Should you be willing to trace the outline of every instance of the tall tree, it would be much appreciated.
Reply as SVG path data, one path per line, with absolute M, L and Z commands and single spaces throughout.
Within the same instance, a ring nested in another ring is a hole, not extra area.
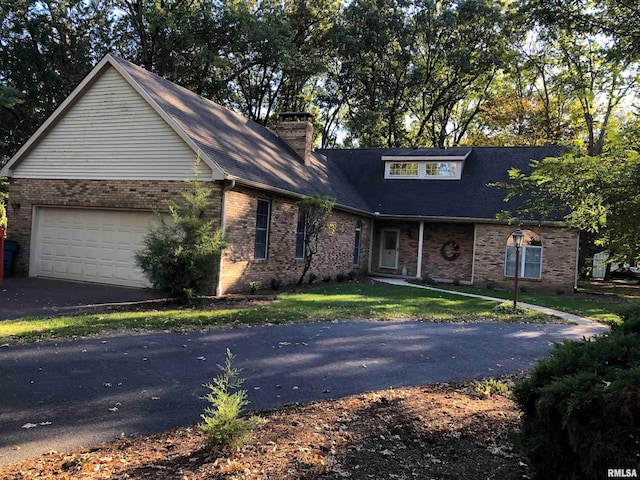
M 637 60 L 640 56 L 640 6 L 636 1 L 618 0 L 525 0 L 522 5 L 526 14 L 535 18 L 541 23 L 547 25 L 552 25 L 565 30 L 601 36 L 611 39 L 617 50 L 629 60 Z
M 24 101 L 3 108 L 4 114 L 0 118 L 0 129 L 5 147 L 0 146 L 0 157 L 13 154 L 29 137 L 55 108 L 62 102 L 89 71 L 96 61 L 104 55 L 109 47 L 109 5 L 103 1 L 86 2 L 79 0 L 53 0 L 46 2 L 35 0 L 6 0 L 0 4 L 0 37 L 2 44 L 0 51 L 0 85 L 17 89 L 21 94 Z
M 583 120 L 580 135 L 586 153 L 591 156 L 598 156 L 604 151 L 610 123 L 623 103 L 638 92 L 640 81 L 637 59 L 638 55 L 633 55 L 621 45 L 622 40 L 610 29 L 604 27 L 604 22 L 610 22 L 617 0 L 594 1 L 590 0 L 575 0 L 564 2 L 562 9 L 556 0 L 541 2 L 537 0 L 529 0 L 523 3 L 522 11 L 530 15 L 530 30 L 537 35 L 537 41 L 546 44 L 555 62 L 554 81 L 556 88 L 563 88 L 570 93 L 581 108 Z
M 201 95 L 221 101 L 226 98 L 226 81 L 218 75 L 221 51 L 225 35 L 220 26 L 220 9 L 215 0 L 112 0 L 118 15 L 114 18 L 113 31 L 113 49 L 122 57 Z
M 503 62 L 503 57 L 506 51 L 505 30 L 507 18 L 500 3 L 475 0 L 450 0 L 446 1 L 424 0 L 418 4 L 418 13 L 413 17 L 416 25 L 416 41 L 414 53 L 414 69 L 412 73 L 412 98 L 406 103 L 410 110 L 412 119 L 411 143 L 415 145 L 430 145 L 438 147 L 457 144 L 462 140 L 475 117 L 481 110 L 483 104 L 490 95 L 490 87 Z
M 342 20 L 333 30 L 333 39 L 338 49 L 340 69 L 334 79 L 340 87 L 342 97 L 346 99 L 347 111 L 346 125 L 351 134 L 358 139 L 359 145 L 365 147 L 398 147 L 406 144 L 406 134 L 405 121 L 408 110 L 406 103 L 409 76 L 411 72 L 412 62 L 411 50 L 415 36 L 415 28 L 409 21 L 409 4 L 403 0 L 359 0 L 346 6 Z

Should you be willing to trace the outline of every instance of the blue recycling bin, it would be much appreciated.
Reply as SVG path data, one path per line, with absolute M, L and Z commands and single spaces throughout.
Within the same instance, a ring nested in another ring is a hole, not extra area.
M 3 274 L 5 278 L 10 276 L 13 263 L 15 256 L 19 250 L 19 243 L 12 241 L 5 241 L 4 244 Z

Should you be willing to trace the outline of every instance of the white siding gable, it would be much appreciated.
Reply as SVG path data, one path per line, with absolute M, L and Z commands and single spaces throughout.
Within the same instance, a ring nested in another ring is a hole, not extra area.
M 197 154 L 113 67 L 109 67 L 96 80 L 44 135 L 16 166 L 12 176 L 20 178 L 75 179 L 170 180 L 182 180 L 194 177 L 193 166 Z M 200 162 L 200 179 L 212 178 L 212 171 L 204 162 Z

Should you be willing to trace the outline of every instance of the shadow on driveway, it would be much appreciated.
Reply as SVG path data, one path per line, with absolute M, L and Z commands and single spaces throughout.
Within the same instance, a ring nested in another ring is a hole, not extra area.
M 150 290 L 103 285 L 71 282 L 36 278 L 23 278 L 9 277 L 4 279 L 0 289 L 0 321 L 30 316 L 54 315 L 80 312 L 93 307 L 112 304 L 145 302 L 159 298 L 158 294 Z
M 81 446 L 89 447 L 122 435 L 147 434 L 197 422 L 206 404 L 201 398 L 207 392 L 203 385 L 219 372 L 215 364 L 223 363 L 226 347 L 237 355 L 237 367 L 242 368 L 251 410 L 274 408 L 293 402 L 303 402 L 389 388 L 494 376 L 529 369 L 536 359 L 547 355 L 552 344 L 565 338 L 576 339 L 605 331 L 605 327 L 595 326 L 477 323 L 465 324 L 361 321 L 254 327 L 197 332 L 125 335 L 0 348 L 0 465 L 39 455 L 50 450 L 63 451 Z

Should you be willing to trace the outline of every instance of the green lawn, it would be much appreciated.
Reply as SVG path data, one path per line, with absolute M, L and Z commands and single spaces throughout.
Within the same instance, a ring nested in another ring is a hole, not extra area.
M 479 320 L 512 322 L 516 321 L 545 322 L 550 319 L 545 315 L 530 311 L 526 316 L 493 312 L 497 302 L 414 288 L 388 285 L 368 285 L 352 283 L 344 283 L 301 292 L 281 294 L 277 300 L 267 305 L 243 309 L 235 308 L 216 310 L 183 309 L 49 317 L 0 321 L 0 343 L 29 342 L 45 339 L 78 336 L 124 330 L 175 330 L 227 325 L 250 325 L 254 324 L 324 321 L 354 319 L 378 319 L 382 320 L 415 319 L 430 321 L 475 321 Z
M 519 293 L 519 301 L 536 305 L 543 306 L 578 315 L 607 324 L 616 324 L 621 321 L 616 311 L 623 305 L 640 301 L 640 290 L 632 289 L 625 285 L 604 285 L 600 287 L 592 285 L 588 287 L 581 287 L 577 293 L 589 293 L 590 295 L 575 296 L 571 294 L 559 295 L 548 295 L 525 293 Z M 513 299 L 513 292 L 500 290 L 479 289 L 474 287 L 452 286 L 443 286 L 439 285 L 436 287 L 450 290 L 461 291 L 511 300 Z

